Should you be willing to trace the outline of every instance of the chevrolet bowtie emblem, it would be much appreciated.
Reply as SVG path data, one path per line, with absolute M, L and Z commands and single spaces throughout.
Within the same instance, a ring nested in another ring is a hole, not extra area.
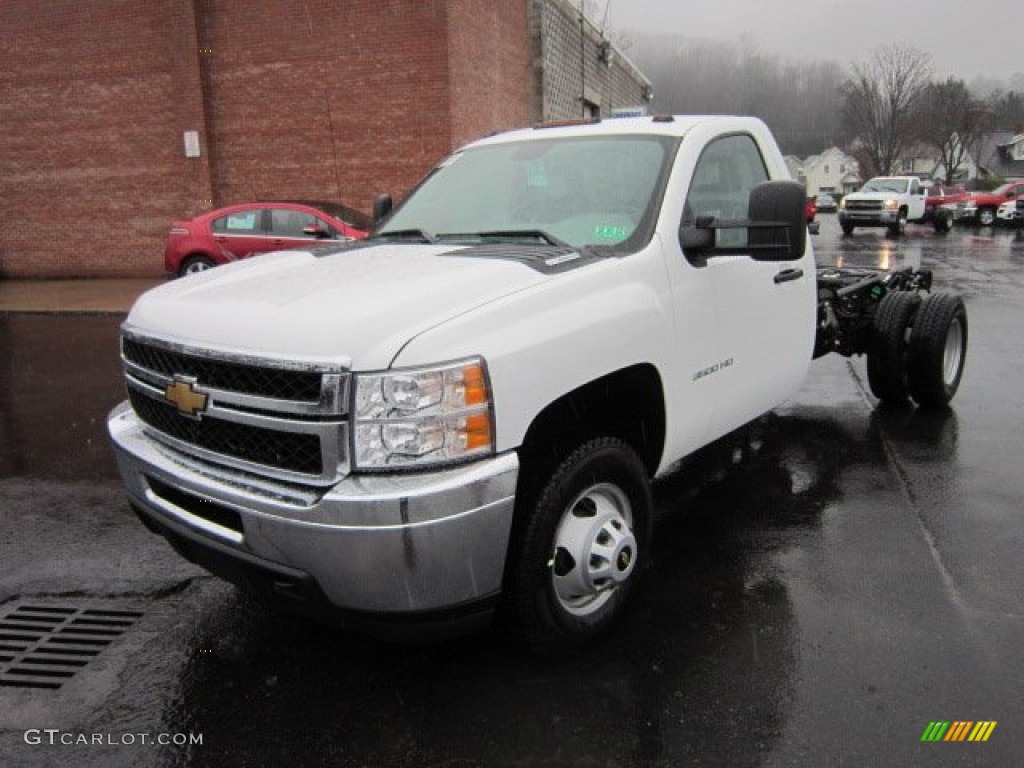
M 208 395 L 196 390 L 196 379 L 192 377 L 185 377 L 176 374 L 173 381 L 165 390 L 164 395 L 166 400 L 175 405 L 181 414 L 198 420 L 201 413 L 206 410 L 208 403 Z

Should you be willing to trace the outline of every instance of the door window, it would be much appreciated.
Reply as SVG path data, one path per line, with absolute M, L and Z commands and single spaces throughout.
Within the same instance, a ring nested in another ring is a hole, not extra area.
M 705 148 L 694 171 L 684 210 L 686 222 L 692 224 L 698 217 L 709 216 L 720 219 L 743 219 L 747 217 L 750 191 L 758 184 L 768 180 L 768 174 L 762 157 L 752 136 L 738 134 L 714 140 Z M 747 231 L 743 229 L 726 229 L 718 231 L 718 246 L 741 247 L 747 245 Z

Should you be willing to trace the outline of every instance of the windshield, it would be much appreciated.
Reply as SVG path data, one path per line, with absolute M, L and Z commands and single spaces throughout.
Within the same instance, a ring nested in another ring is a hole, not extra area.
M 475 242 L 510 241 L 537 242 L 581 248 L 591 246 L 640 247 L 648 241 L 676 140 L 657 136 L 590 137 L 535 140 L 470 148 L 450 156 L 429 175 L 376 234 L 380 237 L 413 235 L 425 239 Z
M 902 193 L 907 191 L 909 182 L 907 179 L 903 179 L 879 177 L 870 180 L 864 185 L 860 191 L 865 192 L 891 192 Z

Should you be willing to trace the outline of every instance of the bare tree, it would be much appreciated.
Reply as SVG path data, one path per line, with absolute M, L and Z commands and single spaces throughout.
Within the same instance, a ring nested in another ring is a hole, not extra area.
M 1010 131 L 1017 133 L 1024 132 L 1024 90 L 1020 91 L 1011 90 L 1006 92 L 997 89 L 988 99 L 992 115 L 992 128 Z
M 969 149 L 975 145 L 983 132 L 989 128 L 991 111 L 985 103 L 972 98 L 965 83 L 961 80 L 951 77 L 944 82 L 930 83 L 924 90 L 918 115 L 918 130 L 920 138 L 938 151 L 946 182 L 951 185 L 957 173 L 969 158 Z
M 845 77 L 844 69 L 834 61 L 802 61 L 788 60 L 760 50 L 754 41 L 745 38 L 730 42 L 666 35 L 639 36 L 631 58 L 652 81 L 657 111 L 679 114 L 747 114 L 759 117 L 769 124 L 784 153 L 805 156 L 818 153 L 839 142 L 841 99 L 838 92 Z
M 846 128 L 880 174 L 891 174 L 903 149 L 914 139 L 915 125 L 915 113 L 924 90 L 930 81 L 931 61 L 927 54 L 909 46 L 891 45 L 879 49 L 869 63 L 855 65 L 852 75 L 843 85 L 843 115 Z

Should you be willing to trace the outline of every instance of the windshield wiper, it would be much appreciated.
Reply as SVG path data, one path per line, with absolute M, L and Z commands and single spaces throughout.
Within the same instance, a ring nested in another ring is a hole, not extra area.
M 523 229 L 519 230 L 497 230 L 467 233 L 445 233 L 437 236 L 441 239 L 451 240 L 468 239 L 478 239 L 482 241 L 520 240 L 524 239 L 540 241 L 549 245 L 568 248 L 572 246 L 547 232 L 539 229 Z
M 436 243 L 438 238 L 425 230 L 414 228 L 405 229 L 381 232 L 374 235 L 374 239 L 392 238 L 403 239 L 411 239 L 425 243 Z

